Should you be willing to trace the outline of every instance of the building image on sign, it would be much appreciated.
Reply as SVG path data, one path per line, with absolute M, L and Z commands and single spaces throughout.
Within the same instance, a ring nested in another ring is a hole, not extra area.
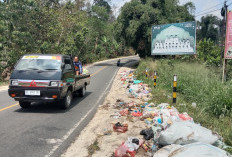
M 164 51 L 169 52 L 194 52 L 193 46 L 192 48 L 189 40 L 190 39 L 184 39 L 182 40 L 177 37 L 177 35 L 173 36 L 172 34 L 171 36 L 169 36 L 163 41 L 159 41 L 155 42 L 155 46 L 153 51 L 157 52 L 155 53 L 160 53 Z

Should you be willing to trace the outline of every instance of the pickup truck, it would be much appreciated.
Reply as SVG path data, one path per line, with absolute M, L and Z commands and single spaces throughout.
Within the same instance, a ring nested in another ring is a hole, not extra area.
M 29 108 L 32 102 L 49 102 L 56 101 L 59 106 L 64 109 L 68 109 L 71 104 L 73 96 L 79 95 L 84 96 L 86 92 L 86 86 L 90 84 L 90 74 L 80 75 L 76 75 L 75 69 L 73 64 L 72 57 L 67 55 L 53 54 L 31 54 L 22 56 L 16 65 L 11 75 L 10 80 L 8 92 L 9 96 L 13 98 L 17 101 L 19 101 L 19 105 L 23 108 Z

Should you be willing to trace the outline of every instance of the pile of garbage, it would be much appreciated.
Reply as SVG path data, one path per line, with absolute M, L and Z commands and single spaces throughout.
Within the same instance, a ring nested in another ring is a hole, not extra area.
M 197 157 L 231 157 L 228 153 L 221 149 L 215 146 L 222 139 L 219 135 L 206 128 L 202 127 L 200 124 L 196 124 L 193 119 L 186 113 L 179 113 L 175 107 L 170 105 L 166 103 L 158 104 L 150 103 L 146 102 L 152 98 L 151 90 L 146 83 L 145 85 L 141 80 L 136 80 L 135 76 L 133 71 L 125 71 L 121 73 L 121 80 L 123 85 L 126 89 L 126 94 L 130 97 L 141 99 L 145 102 L 140 104 L 133 102 L 124 102 L 121 100 L 117 100 L 115 104 L 111 105 L 118 110 L 110 117 L 117 119 L 124 116 L 129 117 L 133 117 L 137 120 L 144 121 L 146 128 L 142 129 L 140 133 L 141 138 L 129 137 L 127 141 L 125 141 L 115 150 L 114 155 L 116 157 L 134 157 L 138 151 L 144 151 L 144 156 L 163 157 L 171 156 L 176 157 Z M 113 125 L 113 129 L 115 132 L 124 133 L 128 131 L 128 124 L 123 124 L 119 122 Z
M 126 94 L 131 98 L 135 98 L 142 99 L 144 101 L 149 101 L 152 97 L 151 90 L 148 85 L 143 83 L 143 81 L 139 80 L 136 79 L 133 73 L 133 71 L 125 71 L 121 73 L 120 72 L 121 78 L 121 80 L 126 88 L 127 88 L 127 90 Z

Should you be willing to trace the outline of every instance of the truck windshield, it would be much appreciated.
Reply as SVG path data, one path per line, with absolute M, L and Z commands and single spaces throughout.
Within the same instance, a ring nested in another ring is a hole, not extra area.
M 53 59 L 46 59 L 32 58 L 28 59 L 22 58 L 19 62 L 15 68 L 15 70 L 61 70 L 61 60 Z

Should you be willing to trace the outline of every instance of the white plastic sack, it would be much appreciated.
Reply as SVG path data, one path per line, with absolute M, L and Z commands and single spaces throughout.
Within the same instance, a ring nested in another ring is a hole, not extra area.
M 158 151 L 155 153 L 153 157 L 169 157 L 169 155 L 170 155 L 175 151 L 182 147 L 183 146 L 179 145 L 171 144 L 173 145 L 166 146 L 162 148 Z
M 197 143 L 192 143 L 194 144 L 183 145 L 185 146 L 177 145 L 171 145 L 164 147 L 155 153 L 153 157 L 230 157 L 232 156 L 228 154 L 225 151 L 211 145 L 207 144 Z
M 182 122 L 177 122 L 173 123 L 170 127 L 165 130 L 166 131 L 161 132 L 161 134 L 158 140 L 160 145 L 163 145 L 178 144 L 182 145 L 189 144 L 197 142 L 200 142 L 208 144 L 213 144 L 219 139 L 218 135 L 213 134 L 212 131 L 197 124 L 190 122 L 184 121 L 180 121 Z

